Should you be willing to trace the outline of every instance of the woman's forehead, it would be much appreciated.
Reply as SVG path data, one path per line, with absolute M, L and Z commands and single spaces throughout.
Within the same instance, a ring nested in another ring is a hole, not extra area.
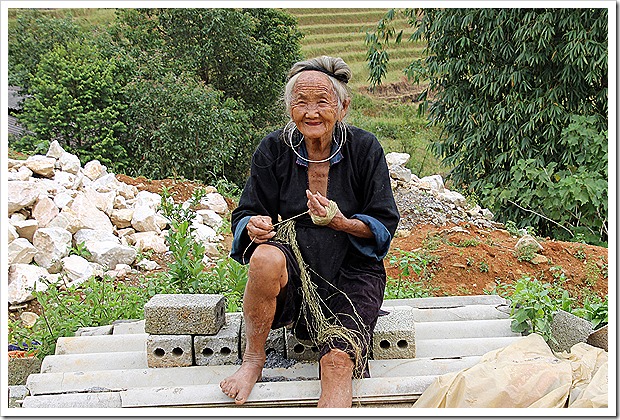
M 325 94 L 330 96 L 335 94 L 333 86 L 327 75 L 317 71 L 303 71 L 298 77 L 293 89 L 293 93 L 300 96 L 311 94 Z

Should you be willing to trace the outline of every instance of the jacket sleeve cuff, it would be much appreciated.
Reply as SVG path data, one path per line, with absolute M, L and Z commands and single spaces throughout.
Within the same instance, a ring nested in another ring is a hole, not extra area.
M 231 247 L 230 257 L 242 264 L 246 264 L 249 260 L 249 253 L 247 257 L 248 261 L 244 261 L 244 253 L 246 249 L 250 243 L 249 237 L 246 232 L 246 227 L 251 217 L 252 216 L 245 216 L 238 222 L 235 230 Z
M 378 220 L 370 216 L 362 214 L 356 214 L 351 217 L 360 220 L 368 226 L 373 234 L 375 238 L 361 238 L 349 235 L 349 239 L 354 247 L 362 254 L 380 261 L 386 256 L 389 249 L 392 237 L 387 228 Z

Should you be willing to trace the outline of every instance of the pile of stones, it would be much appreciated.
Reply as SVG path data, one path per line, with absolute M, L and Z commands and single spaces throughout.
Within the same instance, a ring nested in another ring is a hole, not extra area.
M 121 182 L 96 159 L 82 166 L 78 157 L 63 150 L 58 141 L 53 141 L 46 155 L 34 155 L 25 160 L 8 159 L 8 273 L 8 302 L 17 305 L 32 299 L 31 290 L 46 290 L 46 282 L 55 283 L 61 280 L 68 286 L 79 284 L 91 277 L 116 276 L 137 270 L 158 269 L 157 262 L 146 259 L 137 259 L 138 255 L 150 250 L 156 253 L 167 253 L 166 235 L 170 224 L 160 210 L 161 196 Z M 193 236 L 206 246 L 206 260 L 219 254 L 220 243 L 224 239 L 217 232 L 228 212 L 227 203 L 214 187 L 207 187 L 205 195 L 196 208 L 193 223 Z
M 445 186 L 441 175 L 435 175 L 419 178 L 405 167 L 411 156 L 406 153 L 387 153 L 386 160 L 389 168 L 395 200 L 399 210 L 401 218 L 398 229 L 402 231 L 407 231 L 420 224 L 445 225 L 449 223 L 459 224 L 467 222 L 481 228 L 503 227 L 498 223 L 493 221 L 494 216 L 490 210 L 484 209 L 477 205 L 471 207 L 463 195 L 455 191 L 448 190 Z

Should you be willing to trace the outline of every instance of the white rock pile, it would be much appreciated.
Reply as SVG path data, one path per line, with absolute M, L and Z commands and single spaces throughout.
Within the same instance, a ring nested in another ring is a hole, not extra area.
M 494 216 L 490 210 L 484 209 L 477 205 L 469 206 L 464 196 L 458 192 L 449 190 L 445 187 L 442 175 L 433 175 L 420 178 L 405 167 L 411 156 L 406 153 L 387 153 L 386 159 L 392 180 L 392 187 L 401 218 L 398 229 L 402 231 L 407 231 L 420 224 L 444 225 L 448 223 L 455 223 L 470 222 L 477 226 L 486 228 L 501 227 L 499 223 L 493 222 Z
M 32 299 L 31 290 L 45 290 L 47 286 L 44 280 L 54 283 L 63 278 L 68 285 L 79 284 L 92 276 L 116 276 L 137 269 L 157 269 L 157 262 L 147 260 L 135 261 L 139 252 L 151 250 L 157 253 L 168 252 L 165 238 L 170 224 L 160 211 L 161 196 L 121 182 L 97 160 L 89 161 L 82 168 L 78 157 L 63 150 L 58 142 L 54 140 L 45 156 L 36 155 L 24 160 L 8 159 L 8 174 L 8 299 L 10 304 L 19 304 Z M 214 187 L 207 187 L 205 195 L 196 209 L 193 221 L 193 235 L 206 246 L 206 258 L 218 256 L 220 243 L 224 238 L 216 233 L 223 221 L 222 217 L 228 212 L 227 203 Z M 71 249 L 84 248 L 91 254 L 87 258 L 69 253 Z

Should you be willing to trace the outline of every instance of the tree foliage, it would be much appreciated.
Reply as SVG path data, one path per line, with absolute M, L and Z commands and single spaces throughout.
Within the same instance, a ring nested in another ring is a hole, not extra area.
M 37 150 L 37 145 L 47 146 L 50 139 L 56 139 L 66 150 L 77 153 L 83 163 L 96 159 L 115 169 L 123 169 L 127 156 L 124 148 L 119 141 L 119 137 L 126 128 L 120 117 L 125 107 L 121 99 L 122 87 L 116 77 L 116 67 L 113 62 L 100 55 L 97 49 L 84 43 L 70 42 L 66 46 L 57 45 L 50 51 L 42 56 L 35 73 L 31 78 L 29 93 L 33 96 L 24 103 L 24 113 L 21 120 L 31 133 L 18 142 L 27 148 Z
M 457 186 L 474 192 L 504 220 L 517 220 L 521 225 L 532 224 L 542 233 L 568 234 L 585 233 L 590 241 L 607 239 L 607 140 L 608 16 L 607 9 L 447 9 L 404 10 L 415 31 L 411 40 L 427 40 L 427 55 L 412 63 L 404 72 L 415 81 L 428 80 L 428 90 L 437 93 L 428 110 L 430 122 L 443 126 L 442 136 L 432 144 L 433 152 L 452 168 L 449 176 Z M 388 18 L 367 38 L 372 84 L 379 84 L 389 59 L 377 57 L 398 34 L 390 30 Z
M 30 79 L 36 73 L 38 64 L 42 57 L 57 46 L 64 46 L 69 42 L 79 40 L 81 36 L 81 30 L 71 17 L 55 18 L 45 14 L 37 9 L 19 9 L 14 22 L 8 26 L 8 76 L 9 84 L 19 86 L 27 91 L 30 87 Z
M 276 9 L 254 9 L 166 8 L 162 9 L 119 9 L 112 24 L 87 31 L 80 29 L 71 18 L 52 18 L 37 10 L 21 10 L 10 34 L 11 80 L 25 88 L 28 95 L 21 120 L 27 123 L 31 135 L 13 144 L 18 149 L 32 149 L 54 139 L 84 160 L 99 159 L 114 170 L 150 177 L 177 176 L 211 183 L 222 177 L 240 186 L 245 181 L 252 151 L 262 136 L 282 123 L 285 117 L 279 99 L 289 67 L 301 57 L 299 41 L 301 35 L 292 16 Z

